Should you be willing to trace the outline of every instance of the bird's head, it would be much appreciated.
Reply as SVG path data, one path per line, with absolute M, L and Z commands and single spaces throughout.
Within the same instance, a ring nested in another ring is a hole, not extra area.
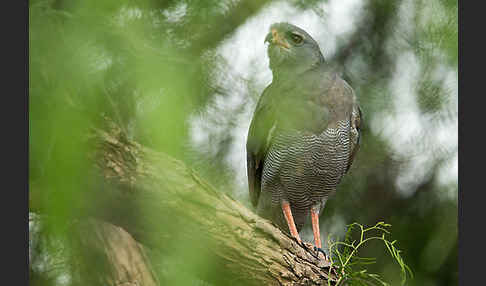
M 306 32 L 297 26 L 287 23 L 276 23 L 271 25 L 270 30 L 264 41 L 269 43 L 268 50 L 267 50 L 270 62 L 270 68 L 274 75 L 288 72 L 297 73 L 303 72 L 324 61 L 324 58 L 316 41 Z

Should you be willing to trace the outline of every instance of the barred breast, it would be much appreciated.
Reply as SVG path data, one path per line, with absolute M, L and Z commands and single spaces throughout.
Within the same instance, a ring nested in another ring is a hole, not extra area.
M 320 134 L 316 134 L 294 130 L 276 134 L 266 156 L 262 174 L 262 190 L 271 195 L 271 202 L 273 206 L 279 205 L 282 199 L 287 200 L 291 205 L 297 229 L 300 230 L 304 224 L 311 207 L 322 202 L 335 192 L 336 188 L 346 171 L 351 150 L 351 125 L 350 120 L 342 120 L 333 125 L 336 127 L 329 127 Z

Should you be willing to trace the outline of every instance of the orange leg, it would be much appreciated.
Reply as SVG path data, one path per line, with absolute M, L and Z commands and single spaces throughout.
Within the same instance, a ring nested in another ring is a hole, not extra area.
M 282 202 L 282 209 L 289 228 L 291 235 L 296 238 L 299 243 L 301 242 L 301 240 L 297 231 L 292 214 L 290 206 L 288 202 Z
M 321 248 L 322 248 L 321 239 L 320 239 L 319 220 L 319 215 L 318 211 L 315 211 L 314 208 L 311 208 L 311 216 L 312 226 L 314 237 L 316 247 Z

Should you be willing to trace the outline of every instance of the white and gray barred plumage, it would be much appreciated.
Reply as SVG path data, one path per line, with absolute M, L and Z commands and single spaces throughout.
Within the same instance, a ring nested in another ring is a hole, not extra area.
M 276 114 L 274 123 L 268 134 L 262 168 L 260 185 L 261 191 L 258 206 L 258 212 L 261 216 L 271 219 L 285 229 L 286 225 L 279 207 L 280 203 L 283 199 L 290 202 L 294 216 L 296 227 L 300 231 L 308 217 L 310 207 L 318 205 L 321 210 L 327 199 L 335 193 L 337 186 L 349 168 L 359 145 L 359 132 L 360 110 L 352 89 L 341 79 L 335 75 L 327 75 L 333 79 L 322 81 L 332 86 L 323 90 L 322 94 L 318 95 L 319 100 L 313 100 L 307 103 L 316 105 L 316 110 L 322 110 L 321 119 L 305 118 L 304 128 L 294 128 L 302 124 L 291 122 L 292 128 L 288 129 L 288 123 L 280 128 L 278 116 L 289 116 L 284 113 Z M 272 107 L 277 109 L 285 103 L 286 99 L 282 99 Z M 317 124 L 317 128 L 305 128 L 311 122 Z M 341 114 L 333 114 L 334 109 L 345 111 Z M 298 106 L 292 105 L 295 109 L 299 110 Z

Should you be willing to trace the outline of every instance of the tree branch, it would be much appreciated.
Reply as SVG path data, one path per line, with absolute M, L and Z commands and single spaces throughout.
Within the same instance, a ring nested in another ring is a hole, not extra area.
M 135 142 L 128 140 L 119 128 L 110 123 L 108 132 L 96 129 L 92 138 L 98 147 L 93 157 L 97 167 L 93 171 L 102 175 L 103 187 L 87 191 L 95 195 L 90 201 L 90 208 L 84 211 L 91 216 L 95 216 L 124 229 L 139 242 L 150 249 L 164 253 L 173 253 L 174 247 L 186 246 L 199 257 L 210 257 L 211 263 L 218 265 L 218 281 L 209 281 L 217 284 L 240 283 L 246 285 L 327 285 L 329 276 L 333 286 L 336 280 L 335 275 L 329 275 L 329 266 L 325 261 L 318 259 L 315 251 L 306 249 L 294 239 L 285 234 L 270 222 L 261 218 L 241 204 L 202 180 L 196 173 L 181 162 L 162 153 L 156 152 Z M 43 210 L 34 200 L 30 205 L 38 210 Z
M 209 245 L 218 246 L 210 249 L 211 255 L 215 256 L 232 276 L 249 284 L 262 285 L 319 285 L 327 283 L 329 269 L 322 260 L 316 258 L 317 254 L 307 250 L 268 221 L 261 218 L 238 202 L 218 191 L 200 178 L 196 173 L 181 162 L 161 153 L 156 152 L 127 139 L 117 127 L 112 125 L 109 132 L 95 130 L 100 144 L 97 166 L 106 179 L 124 188 L 131 201 L 144 208 L 144 214 L 158 214 L 156 222 L 149 216 L 143 216 L 136 223 L 113 219 L 113 223 L 121 225 L 141 242 L 158 249 L 167 247 L 167 241 L 175 231 L 190 241 L 191 245 L 197 245 L 199 241 L 191 241 L 191 238 L 207 238 Z M 177 226 L 177 230 L 171 229 L 171 225 Z
M 142 285 L 151 286 L 159 285 L 158 279 L 152 268 L 143 246 L 133 239 L 131 235 L 121 228 L 99 220 L 89 219 L 78 223 L 72 229 L 77 232 L 75 236 L 79 252 L 77 252 L 77 274 L 81 276 L 76 280 L 92 285 L 124 285 L 129 286 Z

